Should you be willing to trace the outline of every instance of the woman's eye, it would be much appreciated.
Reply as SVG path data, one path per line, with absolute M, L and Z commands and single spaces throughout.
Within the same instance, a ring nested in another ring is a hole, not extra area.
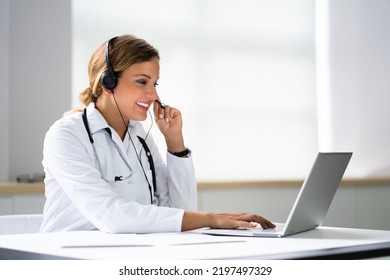
M 146 85 L 147 83 L 147 81 L 143 80 L 139 80 L 136 82 L 142 85 Z
M 136 82 L 141 85 L 144 86 L 148 84 L 148 81 L 146 80 L 137 80 Z M 158 85 L 157 81 L 155 84 L 154 82 L 154 87 L 158 86 Z

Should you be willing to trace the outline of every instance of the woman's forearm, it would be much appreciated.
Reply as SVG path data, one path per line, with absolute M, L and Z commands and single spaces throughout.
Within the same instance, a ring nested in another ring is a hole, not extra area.
M 182 231 L 192 230 L 195 229 L 205 227 L 211 227 L 211 213 L 204 212 L 198 211 L 185 211 L 183 216 L 182 225 Z

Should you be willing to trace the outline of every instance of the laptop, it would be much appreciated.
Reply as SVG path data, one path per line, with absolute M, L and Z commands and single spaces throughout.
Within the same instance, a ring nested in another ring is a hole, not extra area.
M 299 193 L 285 224 L 277 224 L 276 228 L 272 229 L 262 229 L 261 225 L 254 228 L 224 229 L 211 229 L 207 228 L 199 230 L 202 233 L 216 235 L 267 237 L 282 237 L 314 229 L 322 224 L 328 210 L 346 169 L 352 155 L 350 152 L 325 153 L 319 152 L 309 174 L 303 183 Z

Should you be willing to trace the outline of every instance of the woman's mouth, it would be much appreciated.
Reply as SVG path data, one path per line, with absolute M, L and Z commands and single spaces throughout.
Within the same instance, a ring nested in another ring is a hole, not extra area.
M 147 110 L 149 108 L 149 104 L 148 103 L 137 101 L 139 102 L 136 102 L 137 105 Z

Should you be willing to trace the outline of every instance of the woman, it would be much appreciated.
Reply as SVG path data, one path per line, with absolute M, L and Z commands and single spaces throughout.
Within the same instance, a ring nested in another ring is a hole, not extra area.
M 41 228 L 41 232 L 79 230 L 99 230 L 112 233 L 139 233 L 183 231 L 204 227 L 221 228 L 254 227 L 257 222 L 264 228 L 275 227 L 272 223 L 257 215 L 242 213 L 211 213 L 196 211 L 197 199 L 195 174 L 190 150 L 186 148 L 182 132 L 182 117 L 179 109 L 161 104 L 155 88 L 159 78 L 159 52 L 143 40 L 130 35 L 126 35 L 113 38 L 101 45 L 92 56 L 89 65 L 89 87 L 80 94 L 80 100 L 87 107 L 81 112 L 73 113 L 59 120 L 50 128 L 45 137 L 43 165 L 45 173 L 46 203 L 44 209 L 44 220 Z M 165 139 L 167 148 L 165 164 L 151 136 L 144 129 L 139 121 L 145 120 L 152 106 L 156 123 Z

